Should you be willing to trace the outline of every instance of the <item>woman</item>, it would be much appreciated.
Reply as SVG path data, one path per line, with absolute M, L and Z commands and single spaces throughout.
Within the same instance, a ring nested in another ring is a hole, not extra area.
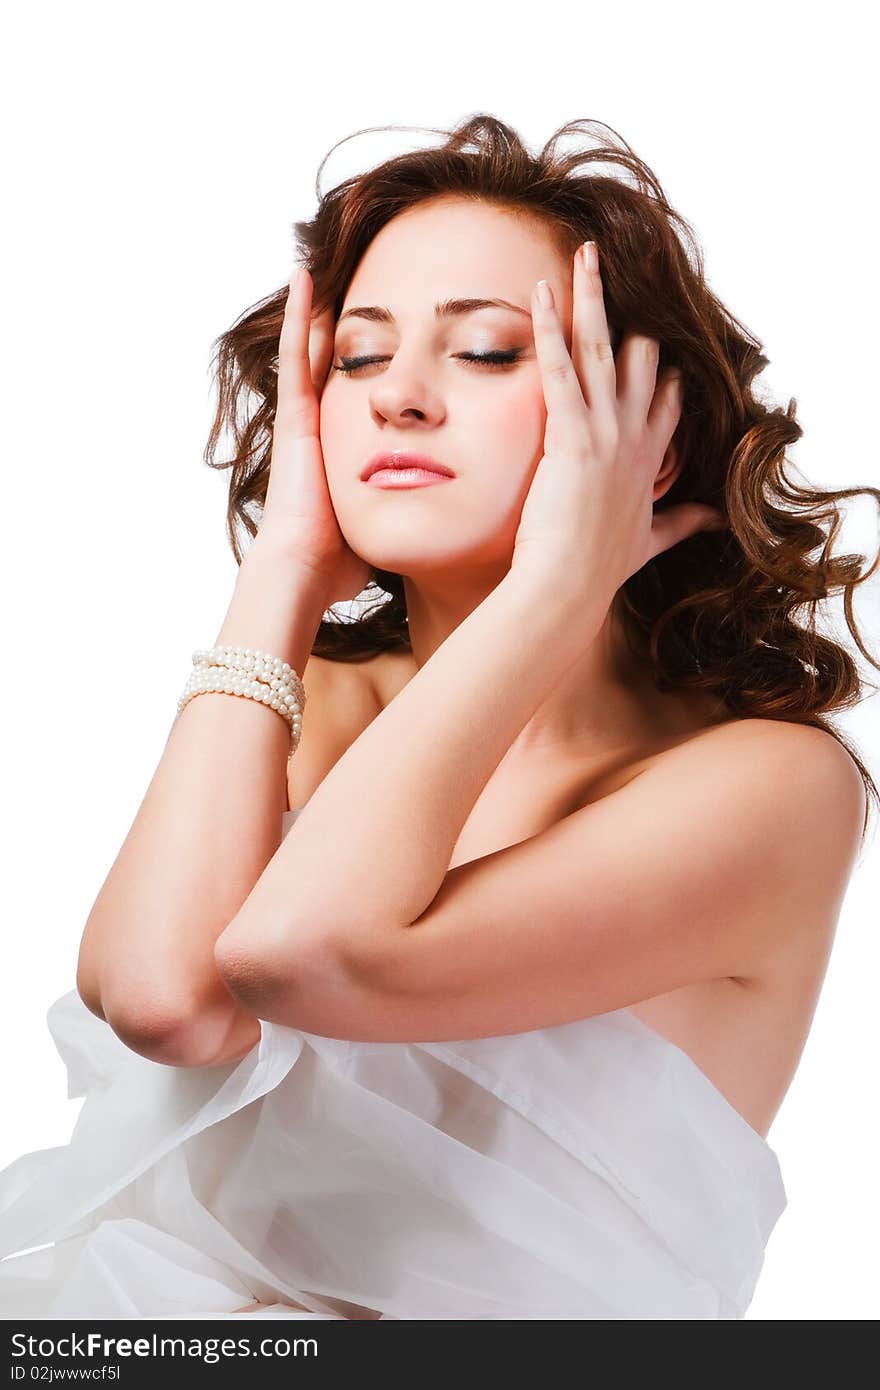
M 219 340 L 219 403 L 206 457 L 231 427 L 230 536 L 240 569 L 215 648 L 197 653 L 161 762 L 85 927 L 75 989 L 53 1005 L 48 1021 L 84 1105 L 70 1146 L 23 1157 L 0 1177 L 0 1290 L 12 1315 L 41 1317 L 742 1318 L 787 1194 L 767 1133 L 798 1065 L 876 786 L 827 716 L 861 694 L 853 659 L 794 615 L 842 589 L 852 632 L 851 590 L 871 573 L 817 549 L 843 495 L 796 487 L 787 477 L 785 451 L 801 434 L 793 415 L 756 402 L 750 384 L 767 359 L 706 286 L 699 256 L 653 175 L 612 131 L 581 157 L 619 170 L 582 173 L 554 139 L 534 158 L 502 122 L 480 115 L 454 130 L 440 149 L 403 154 L 325 194 L 313 222 L 297 224 L 307 268 Z M 357 599 L 374 579 L 385 597 L 354 621 L 327 621 L 332 604 Z M 243 557 L 235 525 L 256 537 Z

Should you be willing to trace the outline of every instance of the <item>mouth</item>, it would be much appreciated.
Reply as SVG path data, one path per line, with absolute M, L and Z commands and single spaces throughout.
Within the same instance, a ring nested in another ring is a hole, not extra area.
M 429 456 L 408 450 L 395 450 L 377 453 L 368 461 L 360 476 L 362 481 L 368 482 L 372 480 L 374 485 L 406 486 L 447 480 L 455 476 L 453 470 Z

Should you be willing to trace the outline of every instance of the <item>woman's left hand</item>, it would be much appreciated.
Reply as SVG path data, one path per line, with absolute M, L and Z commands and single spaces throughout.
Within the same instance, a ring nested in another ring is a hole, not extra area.
M 599 270 L 586 267 L 581 250 L 574 257 L 572 347 L 569 355 L 557 308 L 541 305 L 536 287 L 532 295 L 533 330 L 547 411 L 543 456 L 530 483 L 514 544 L 513 569 L 533 570 L 559 588 L 574 584 L 579 595 L 587 585 L 605 589 L 610 603 L 620 586 L 654 556 L 700 530 L 727 524 L 719 511 L 705 504 L 686 503 L 653 513 L 654 485 L 681 414 L 680 374 L 668 369 L 657 382 L 659 344 L 654 338 L 630 333 L 624 340 L 614 361 Z

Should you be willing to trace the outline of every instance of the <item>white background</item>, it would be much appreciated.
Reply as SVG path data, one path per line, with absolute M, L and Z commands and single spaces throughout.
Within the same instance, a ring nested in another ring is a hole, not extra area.
M 231 594 L 236 568 L 224 534 L 226 479 L 201 461 L 211 413 L 210 342 L 246 308 L 290 277 L 294 220 L 313 215 L 316 166 L 332 144 L 362 127 L 386 124 L 444 127 L 481 110 L 513 123 L 534 150 L 568 119 L 593 116 L 615 126 L 650 165 L 702 241 L 710 285 L 764 344 L 771 363 L 761 383 L 784 404 L 794 394 L 806 435 L 791 455 L 810 482 L 829 487 L 879 483 L 876 410 L 878 288 L 873 168 L 878 134 L 865 9 L 842 2 L 830 10 L 780 4 L 536 7 L 369 5 L 354 11 L 287 4 L 32 4 L 8 19 L 0 96 L 6 142 L 2 267 L 4 706 L 2 725 L 4 893 L 0 1019 L 4 1114 L 0 1168 L 25 1151 L 66 1142 L 78 1110 L 44 1024 L 48 1004 L 72 987 L 81 929 L 160 758 L 194 648 L 214 640 Z M 790 1202 L 772 1236 L 750 1318 L 868 1319 L 880 1313 L 875 1261 L 880 1235 L 876 1193 L 880 843 L 875 829 L 843 904 L 835 950 L 803 1061 L 769 1137 L 780 1158 Z M 321 186 L 434 137 L 396 133 L 352 139 L 329 160 Z M 841 720 L 880 777 L 880 723 L 875 699 Z M 844 549 L 876 552 L 877 511 L 859 502 Z M 875 655 L 880 639 L 876 585 L 858 592 L 856 612 Z

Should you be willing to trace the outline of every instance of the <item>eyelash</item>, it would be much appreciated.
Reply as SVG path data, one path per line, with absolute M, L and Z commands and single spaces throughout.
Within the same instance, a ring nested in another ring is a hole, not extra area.
M 486 367 L 490 370 L 499 370 L 515 363 L 521 357 L 521 349 L 505 351 L 498 350 L 482 354 L 460 353 L 455 356 L 471 365 Z M 349 376 L 361 367 L 386 360 L 381 357 L 361 357 L 359 358 L 342 358 L 341 365 L 334 365 L 333 370 Z

